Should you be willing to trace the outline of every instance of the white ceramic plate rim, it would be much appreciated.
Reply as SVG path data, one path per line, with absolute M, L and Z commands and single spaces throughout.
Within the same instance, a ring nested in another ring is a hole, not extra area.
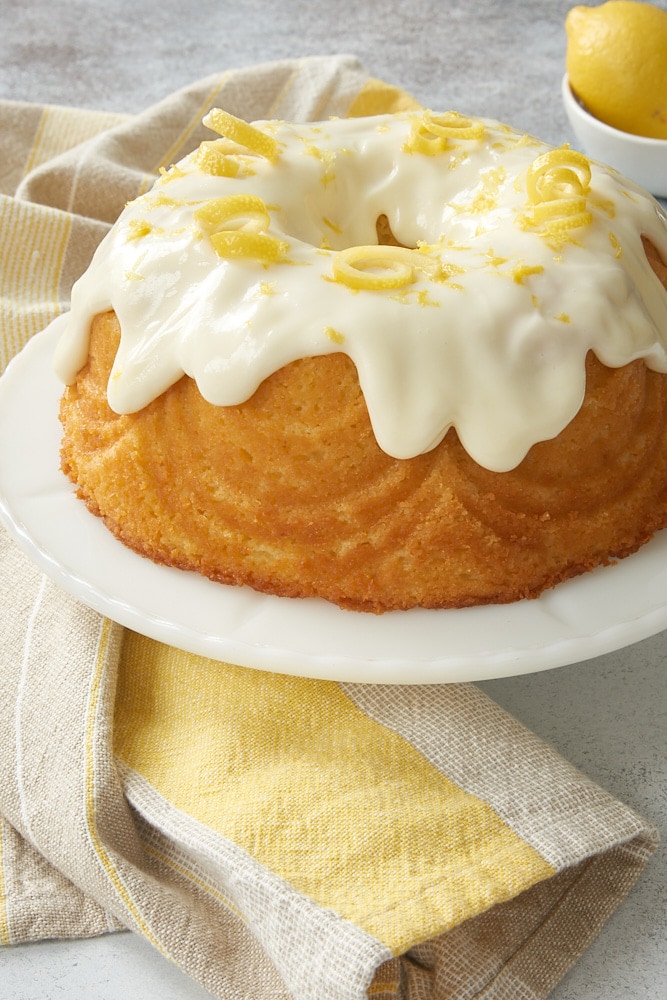
M 533 672 L 580 661 L 626 646 L 667 628 L 667 532 L 662 532 L 633 557 L 566 583 L 530 602 L 451 611 L 418 610 L 375 615 L 345 611 L 323 601 L 283 599 L 213 583 L 195 574 L 158 566 L 122 546 L 74 495 L 73 488 L 59 469 L 60 424 L 56 415 L 62 388 L 51 368 L 52 353 L 64 317 L 57 318 L 13 360 L 0 381 L 0 516 L 19 545 L 52 580 L 87 606 L 140 633 L 184 650 L 227 662 L 282 673 L 349 682 L 414 684 L 474 681 Z

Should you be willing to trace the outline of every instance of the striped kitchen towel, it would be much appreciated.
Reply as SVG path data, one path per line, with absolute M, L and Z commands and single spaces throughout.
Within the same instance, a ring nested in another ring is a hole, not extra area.
M 471 685 L 398 686 L 340 683 L 268 673 L 190 655 L 123 628 L 76 602 L 40 572 L 1 529 L 0 578 L 4 602 L 0 636 L 0 942 L 5 945 L 42 938 L 92 935 L 130 927 L 214 994 L 226 1000 L 348 1000 L 355 998 L 529 1000 L 545 997 L 592 940 L 635 882 L 657 842 L 652 826 L 600 789 Z M 351 57 L 325 57 L 246 68 L 197 82 L 141 115 L 132 117 L 0 102 L 4 155 L 0 170 L 0 343 L 2 366 L 67 306 L 70 288 L 124 203 L 148 188 L 161 166 L 168 166 L 206 137 L 200 121 L 210 106 L 222 106 L 239 117 L 311 119 L 415 107 L 408 94 L 369 77 Z

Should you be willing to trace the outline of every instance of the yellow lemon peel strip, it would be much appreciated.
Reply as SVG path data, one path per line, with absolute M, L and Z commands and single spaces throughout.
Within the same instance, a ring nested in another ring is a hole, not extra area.
M 267 234 L 250 232 L 238 230 L 223 230 L 209 236 L 210 241 L 220 257 L 227 258 L 253 258 L 267 263 L 271 263 L 281 260 L 287 253 L 290 247 L 287 243 Z
M 534 205 L 532 209 L 532 213 L 533 217 L 536 222 L 544 222 L 559 218 L 573 219 L 582 213 L 586 213 L 586 199 L 584 195 L 580 197 L 567 197 L 559 198 L 549 201 L 540 202 Z
M 248 194 L 239 194 L 226 196 L 210 200 L 194 212 L 194 218 L 198 225 L 208 233 L 217 232 L 222 229 L 231 230 L 241 230 L 258 233 L 268 229 L 270 225 L 270 218 L 265 203 L 260 197 Z
M 589 159 L 583 154 L 564 146 L 539 155 L 529 167 L 526 178 L 526 185 L 529 201 L 533 204 L 546 200 L 550 200 L 570 194 L 585 195 L 589 189 L 591 174 Z
M 481 138 L 484 133 L 484 125 L 481 121 L 463 116 L 453 110 L 440 115 L 435 115 L 429 111 L 425 111 L 420 119 L 414 120 L 410 135 L 404 148 L 409 152 L 417 152 L 427 155 L 435 155 L 450 148 L 450 139 L 465 140 L 473 140 Z
M 214 108 L 207 114 L 203 120 L 204 125 L 214 131 L 272 162 L 277 160 L 279 153 L 279 147 L 277 141 L 272 137 L 246 122 L 221 109 Z
M 376 290 L 401 288 L 415 281 L 415 269 L 419 267 L 419 258 L 416 252 L 406 248 L 386 246 L 371 245 L 351 247 L 338 252 L 333 261 L 333 269 L 334 279 L 354 289 Z
M 218 255 L 224 258 L 253 258 L 269 263 L 284 259 L 289 249 L 288 243 L 266 233 L 270 225 L 270 216 L 266 205 L 260 197 L 249 194 L 237 194 L 209 200 L 194 212 L 194 220 L 207 235 L 210 242 Z
M 239 173 L 240 167 L 238 159 L 225 153 L 217 147 L 215 141 L 211 142 L 206 141 L 201 143 L 195 155 L 195 161 L 197 165 L 203 172 L 213 176 L 233 177 Z
M 546 235 L 557 238 L 566 238 L 570 230 L 588 225 L 592 222 L 592 215 L 587 206 L 587 195 L 590 187 L 591 173 L 589 159 L 583 154 L 564 146 L 538 156 L 528 169 L 526 176 L 526 191 L 530 210 L 528 221 L 541 226 Z

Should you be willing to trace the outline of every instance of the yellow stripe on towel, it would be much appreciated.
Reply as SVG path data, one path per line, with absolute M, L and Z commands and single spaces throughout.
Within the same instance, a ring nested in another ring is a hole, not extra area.
M 146 920 L 142 911 L 122 877 L 113 859 L 105 846 L 98 830 L 97 811 L 97 779 L 96 742 L 99 737 L 97 732 L 98 714 L 104 674 L 108 667 L 111 631 L 111 622 L 103 617 L 100 621 L 100 631 L 96 661 L 90 683 L 86 724 L 84 790 L 85 816 L 90 843 L 101 866 L 138 928 L 151 943 L 164 955 L 168 954 L 153 933 Z
M 108 112 L 95 112 L 55 105 L 48 105 L 44 107 L 25 169 L 26 174 L 50 159 L 99 134 L 128 120 L 129 116 Z
M 397 113 L 410 110 L 418 110 L 422 106 L 413 97 L 401 89 L 376 78 L 369 78 L 352 102 L 347 113 L 347 117 L 361 117 L 371 115 Z
M 129 632 L 125 636 L 121 658 L 115 720 L 115 751 L 128 767 L 141 774 L 171 805 L 238 845 L 309 898 L 353 922 L 399 955 L 413 944 L 443 932 L 553 874 L 555 869 L 511 830 L 485 802 L 461 790 L 400 735 L 364 715 L 335 683 L 290 677 L 236 667 L 189 655 Z
M 0 329 L 3 335 L 0 351 L 0 370 L 4 369 L 11 357 L 24 347 L 28 340 L 46 326 L 61 310 L 58 290 L 63 260 L 72 224 L 71 216 L 57 210 L 0 196 Z

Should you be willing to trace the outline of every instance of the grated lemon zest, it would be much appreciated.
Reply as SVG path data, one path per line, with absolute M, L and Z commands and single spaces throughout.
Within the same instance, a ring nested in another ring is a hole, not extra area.
M 480 214 L 494 211 L 498 206 L 499 190 L 506 177 L 506 172 L 503 166 L 484 171 L 480 181 L 480 189 L 469 204 L 463 205 L 453 204 L 454 210 L 458 213 L 467 212 L 471 214 Z
M 167 183 L 175 179 L 180 178 L 185 176 L 185 172 L 177 165 L 172 164 L 168 170 L 164 167 L 160 167 L 159 171 L 160 173 L 160 178 L 159 183 Z
M 441 304 L 439 300 L 431 299 L 429 296 L 427 289 L 422 289 L 417 292 L 417 301 L 420 306 L 424 307 L 428 307 L 432 306 L 439 307 Z
M 209 240 L 220 257 L 225 258 L 253 258 L 268 263 L 278 262 L 287 254 L 289 247 L 287 243 L 267 234 L 236 230 L 224 230 L 210 235 Z
M 313 143 L 303 137 L 299 137 L 304 143 L 304 154 L 323 161 L 324 159 L 324 151 Z
M 488 259 L 489 264 L 494 267 L 499 267 L 508 262 L 509 258 L 500 256 L 495 254 L 493 248 L 490 248 L 486 255 Z
M 591 197 L 589 200 L 593 204 L 607 215 L 611 219 L 615 218 L 616 214 L 616 206 L 612 201 L 605 199 Z
M 157 191 L 153 194 L 147 196 L 145 204 L 149 205 L 151 209 L 157 207 L 178 208 L 184 206 L 186 203 L 184 199 L 171 197 L 162 191 Z
M 443 261 L 436 255 L 439 251 L 442 244 L 436 245 L 432 244 L 420 243 L 417 248 L 417 252 L 421 255 L 419 259 L 419 269 L 426 273 L 431 280 L 442 283 L 448 282 L 451 277 L 455 275 L 464 274 L 466 269 L 463 266 L 455 264 L 450 261 Z
M 523 285 L 525 278 L 534 275 L 544 273 L 544 267 L 540 265 L 536 265 L 532 266 L 528 265 L 517 265 L 512 271 L 512 276 L 515 283 Z
M 325 333 L 328 338 L 332 341 L 337 344 L 342 344 L 345 340 L 345 336 L 341 333 L 330 326 L 325 328 Z
M 323 221 L 325 225 L 329 227 L 331 230 L 337 234 L 341 234 L 342 230 L 340 226 L 336 224 L 326 217 L 323 217 Z
M 134 240 L 142 238 L 152 232 L 154 227 L 151 223 L 146 220 L 135 219 L 131 219 L 129 223 L 129 231 L 127 237 L 128 241 Z

